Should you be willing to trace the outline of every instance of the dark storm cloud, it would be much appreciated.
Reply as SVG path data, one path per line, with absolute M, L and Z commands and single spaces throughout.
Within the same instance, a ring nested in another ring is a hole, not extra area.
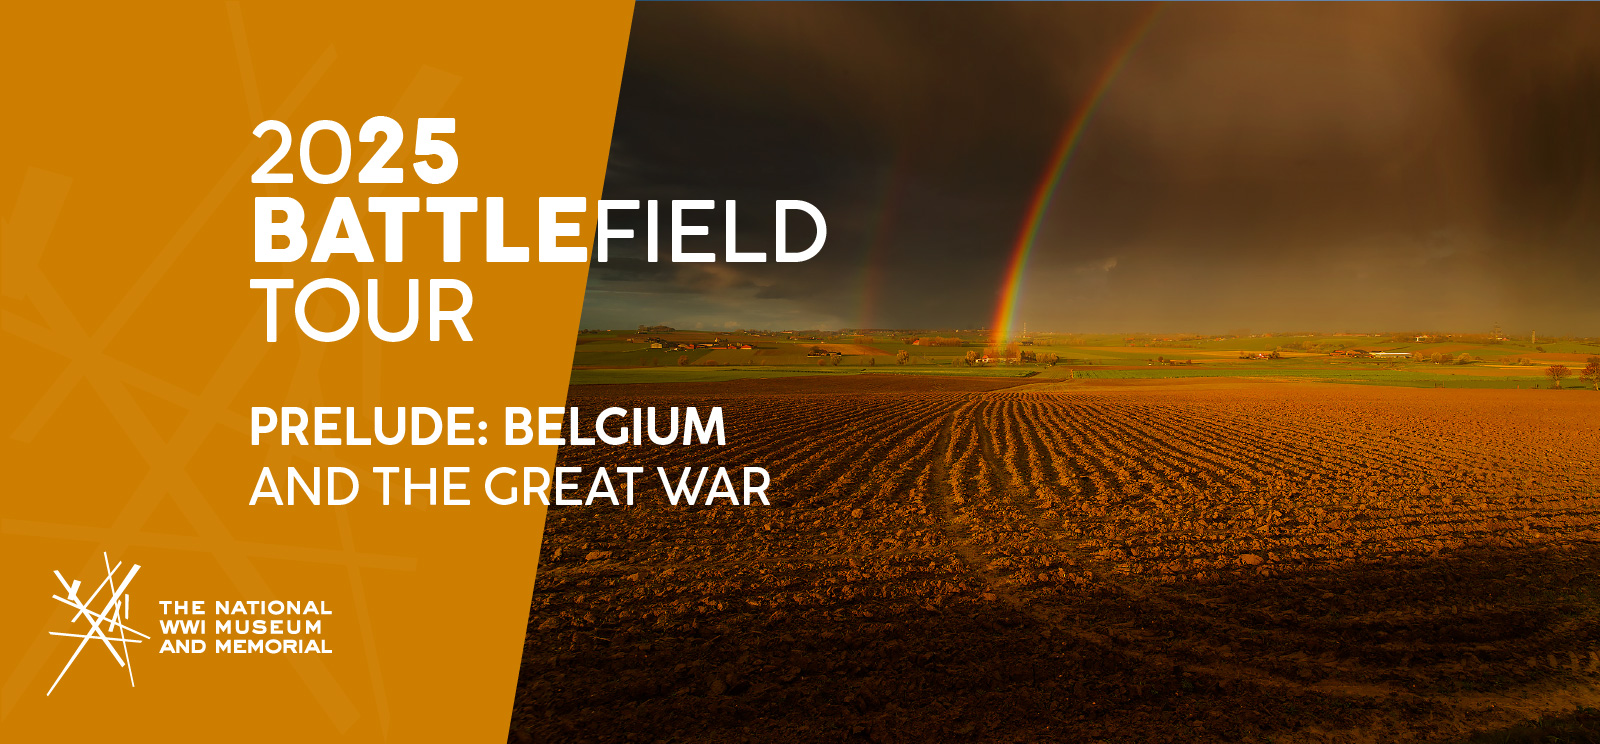
M 1029 269 L 1020 316 L 1032 329 L 1204 331 L 1238 327 L 1348 329 L 1533 327 L 1547 333 L 1600 333 L 1600 134 L 1600 8 L 1590 5 L 1175 5 L 1161 8 L 1091 117 L 1044 222 Z M 770 248 L 773 198 L 805 198 L 828 216 L 830 238 L 821 256 L 805 264 L 703 265 L 646 264 L 622 244 L 591 275 L 585 326 L 617 327 L 658 322 L 715 327 L 975 327 L 990 323 L 1004 268 L 1033 192 L 1062 129 L 1152 7 L 1127 4 L 642 4 L 636 9 L 606 184 L 606 198 L 738 198 L 741 247 Z M 722 246 L 719 212 L 710 237 L 689 239 L 708 250 Z

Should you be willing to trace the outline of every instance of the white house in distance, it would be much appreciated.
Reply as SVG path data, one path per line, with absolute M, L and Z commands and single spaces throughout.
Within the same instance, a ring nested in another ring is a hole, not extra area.
M 1397 359 L 1410 358 L 1413 352 L 1397 351 L 1380 351 L 1378 352 L 1371 352 L 1371 357 L 1382 359 Z

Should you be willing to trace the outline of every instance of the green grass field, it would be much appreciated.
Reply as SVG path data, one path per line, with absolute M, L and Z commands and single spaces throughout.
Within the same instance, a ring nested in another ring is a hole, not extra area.
M 1041 356 L 1052 353 L 1061 360 L 1056 367 L 1035 363 L 968 366 L 961 361 L 969 352 L 980 355 L 987 351 L 983 334 L 971 332 L 928 334 L 961 338 L 962 346 L 924 346 L 908 344 L 905 338 L 835 334 L 817 331 L 781 333 L 671 331 L 664 333 L 587 333 L 579 336 L 571 384 L 695 381 L 826 375 L 881 374 L 956 375 L 1089 380 L 1215 378 L 1286 379 L 1352 384 L 1460 388 L 1550 388 L 1543 369 L 1552 364 L 1565 364 L 1572 372 L 1562 388 L 1587 389 L 1578 374 L 1588 356 L 1600 356 L 1600 342 L 1593 339 L 1541 343 L 1507 340 L 1492 344 L 1459 339 L 1428 343 L 1390 336 L 1250 336 L 1235 338 L 1181 338 L 1111 335 L 1052 335 L 1035 337 L 1022 349 Z M 1408 351 L 1417 358 L 1392 364 L 1330 356 L 1335 349 Z M 650 349 L 646 337 L 664 338 L 668 343 L 750 343 L 756 349 Z M 842 356 L 818 358 L 807 355 L 817 346 L 846 351 Z M 1279 351 L 1281 359 L 1239 359 L 1240 354 Z M 1151 362 L 1158 358 L 1195 363 L 1177 366 Z M 1470 356 L 1471 364 L 1453 363 L 1462 354 Z M 908 355 L 908 364 L 896 363 L 900 351 Z M 1429 362 L 1438 354 L 1448 363 Z
M 1188 368 L 1152 368 L 1148 370 L 1080 370 L 1075 372 L 1077 379 L 1168 379 L 1206 377 L 1225 378 L 1287 379 L 1335 383 L 1419 387 L 1474 388 L 1513 388 L 1550 387 L 1547 379 L 1530 375 L 1512 376 L 1471 375 L 1430 369 L 1425 365 L 1395 369 L 1332 367 L 1301 366 L 1250 369 L 1233 367 Z M 1563 384 L 1563 389 L 1586 389 L 1580 381 L 1568 377 Z
M 985 377 L 1027 377 L 1042 372 L 1037 368 L 992 368 L 980 367 L 962 368 L 940 367 L 885 367 L 881 368 L 796 366 L 744 367 L 727 366 L 719 367 L 674 366 L 666 367 L 587 369 L 572 370 L 571 385 L 598 384 L 687 382 L 808 376 L 815 377 L 843 377 L 867 374 L 894 374 Z

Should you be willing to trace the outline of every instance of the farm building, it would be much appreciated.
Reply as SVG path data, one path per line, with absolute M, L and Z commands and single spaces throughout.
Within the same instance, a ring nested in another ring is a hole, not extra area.
M 1394 351 L 1383 351 L 1381 352 L 1371 352 L 1368 356 L 1381 359 L 1394 359 L 1411 358 L 1412 352 Z

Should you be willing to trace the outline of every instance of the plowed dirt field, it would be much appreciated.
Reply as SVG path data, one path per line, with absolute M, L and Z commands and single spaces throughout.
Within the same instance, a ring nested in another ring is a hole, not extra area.
M 1444 741 L 1580 706 L 1600 706 L 1600 396 L 1586 392 L 1409 389 L 1283 383 L 1098 386 L 888 377 L 574 388 L 570 406 L 723 406 L 729 435 L 726 447 L 566 447 L 562 466 L 646 466 L 638 507 L 551 507 L 512 724 L 512 741 L 1113 741 Z M 654 467 L 762 465 L 772 473 L 771 507 L 668 507 Z

